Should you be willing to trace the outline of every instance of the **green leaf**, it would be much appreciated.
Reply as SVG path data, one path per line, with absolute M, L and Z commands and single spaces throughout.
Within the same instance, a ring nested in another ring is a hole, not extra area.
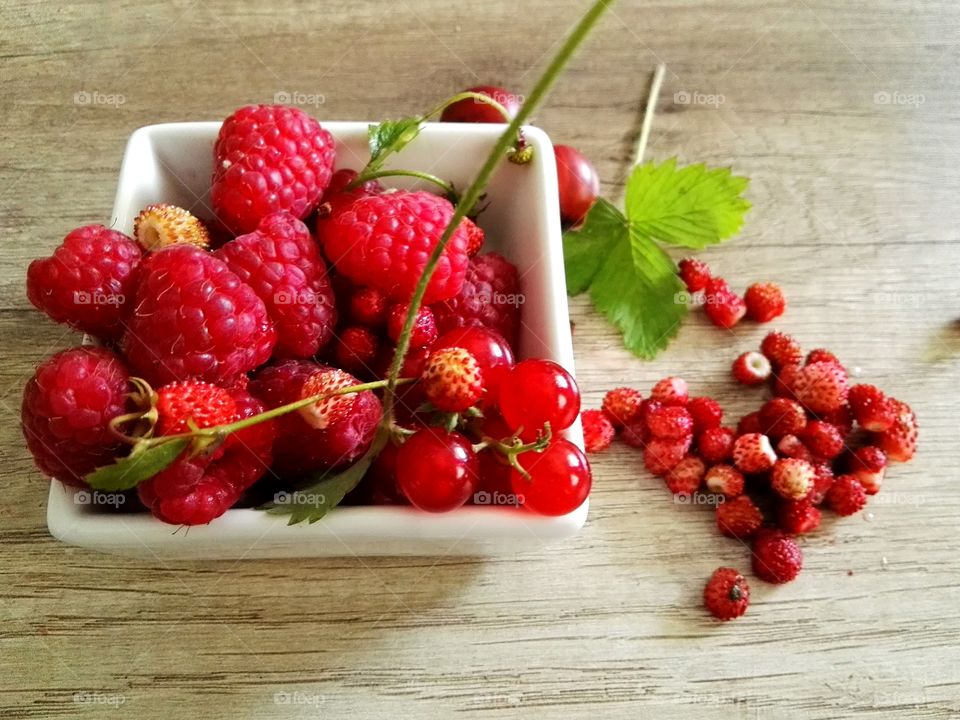
M 625 204 L 626 215 L 632 227 L 644 235 L 663 242 L 698 249 L 717 243 L 734 235 L 741 229 L 745 214 L 752 206 L 742 195 L 750 181 L 746 178 L 734 176 L 728 168 L 709 169 L 703 163 L 678 169 L 675 158 L 658 165 L 649 163 L 635 167 L 627 183 Z
M 371 157 L 364 172 L 374 172 L 380 169 L 388 156 L 403 149 L 406 145 L 418 136 L 421 128 L 421 117 L 411 117 L 398 120 L 388 120 L 375 125 L 370 125 L 368 129 L 368 141 Z
M 566 231 L 563 237 L 563 248 L 567 289 L 571 295 L 578 295 L 586 291 L 592 283 L 612 245 L 623 241 L 627 231 L 627 220 L 619 210 L 602 198 L 596 201 L 588 213 L 580 228 Z
M 128 456 L 110 465 L 98 468 L 84 478 L 92 488 L 105 491 L 122 491 L 136 487 L 139 483 L 152 477 L 166 468 L 180 455 L 190 442 L 188 438 L 179 438 L 140 450 L 135 450 Z

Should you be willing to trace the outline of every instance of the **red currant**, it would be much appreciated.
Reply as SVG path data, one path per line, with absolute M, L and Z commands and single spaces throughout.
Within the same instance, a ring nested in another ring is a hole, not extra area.
M 458 347 L 466 349 L 476 360 L 481 370 L 485 387 L 485 393 L 480 403 L 481 407 L 489 407 L 496 403 L 500 384 L 503 377 L 514 362 L 513 352 L 505 339 L 495 331 L 480 327 L 465 327 L 448 332 L 441 336 L 433 346 L 434 351 L 445 348 Z
M 549 360 L 533 359 L 520 362 L 501 378 L 499 393 L 499 407 L 502 415 L 509 427 L 520 431 L 520 437 L 526 441 L 534 440 L 545 424 L 549 421 L 553 434 L 558 433 L 572 424 L 580 412 L 580 394 L 576 381 L 563 367 Z
M 364 481 L 368 488 L 370 503 L 374 505 L 406 505 L 408 501 L 398 487 L 396 477 L 396 461 L 399 450 L 397 446 L 392 443 L 387 443 L 376 458 L 365 476 Z
M 395 473 L 399 487 L 410 502 L 419 509 L 431 512 L 444 512 L 454 510 L 468 501 L 475 492 L 479 475 L 478 461 L 471 444 L 463 435 L 455 432 L 445 432 L 438 428 L 424 428 L 416 432 L 407 439 L 397 452 Z
M 557 169 L 561 220 L 566 224 L 576 225 L 583 219 L 599 194 L 599 178 L 596 170 L 590 161 L 573 147 L 562 145 L 554 145 Z
M 495 86 L 477 86 L 466 89 L 470 92 L 479 93 L 491 98 L 502 105 L 507 111 L 510 117 L 506 118 L 494 107 L 477 99 L 471 98 L 454 103 L 445 108 L 440 119 L 444 122 L 499 123 L 506 123 L 516 115 L 520 108 L 521 102 L 520 97 L 503 88 Z
M 579 448 L 566 439 L 554 439 L 542 453 L 531 451 L 520 454 L 517 459 L 519 463 L 529 475 L 529 480 L 514 468 L 511 474 L 511 484 L 518 501 L 525 507 L 538 514 L 555 516 L 567 514 L 578 508 L 588 496 L 592 481 L 591 472 L 587 458 Z

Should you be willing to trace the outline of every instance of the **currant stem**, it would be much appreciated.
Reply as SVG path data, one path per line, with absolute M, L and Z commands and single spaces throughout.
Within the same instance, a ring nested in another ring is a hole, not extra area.
M 429 173 L 411 170 L 401 170 L 386 169 L 367 174 L 360 175 L 353 181 L 347 185 L 346 190 L 353 190 L 368 181 L 386 177 L 400 176 L 417 178 L 433 184 L 442 189 L 447 197 L 453 203 L 457 202 L 458 197 L 453 184 Z
M 637 143 L 631 168 L 642 164 L 647 146 L 658 99 L 666 71 L 666 65 L 662 63 L 656 66 L 651 85 L 642 123 L 640 135 Z

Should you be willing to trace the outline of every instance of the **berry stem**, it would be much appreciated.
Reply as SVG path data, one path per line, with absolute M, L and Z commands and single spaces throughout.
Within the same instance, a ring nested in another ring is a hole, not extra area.
M 642 164 L 647 146 L 658 99 L 666 71 L 666 65 L 662 63 L 657 65 L 651 82 L 650 91 L 642 122 L 641 129 L 631 168 Z
M 530 474 L 518 463 L 518 456 L 526 452 L 543 452 L 549 445 L 552 436 L 552 432 L 549 423 L 545 423 L 543 432 L 538 435 L 534 442 L 523 444 L 516 435 L 501 441 L 488 436 L 483 436 L 480 442 L 473 446 L 474 451 L 478 452 L 484 449 L 492 449 L 504 456 L 510 466 L 522 475 L 526 480 L 530 481 Z
M 453 184 L 429 173 L 411 170 L 391 169 L 385 169 L 359 176 L 353 181 L 347 185 L 346 190 L 352 190 L 364 183 L 364 182 L 385 177 L 401 176 L 417 178 L 433 184 L 442 189 L 449 200 L 455 204 L 459 199 Z

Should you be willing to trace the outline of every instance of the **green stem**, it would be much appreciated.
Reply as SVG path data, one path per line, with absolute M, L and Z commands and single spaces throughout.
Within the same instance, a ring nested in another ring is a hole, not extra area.
M 411 170 L 389 169 L 386 169 L 359 176 L 347 186 L 346 190 L 351 190 L 368 181 L 386 177 L 399 176 L 412 177 L 420 179 L 433 184 L 442 189 L 451 202 L 455 202 L 457 196 L 453 184 L 429 173 Z

